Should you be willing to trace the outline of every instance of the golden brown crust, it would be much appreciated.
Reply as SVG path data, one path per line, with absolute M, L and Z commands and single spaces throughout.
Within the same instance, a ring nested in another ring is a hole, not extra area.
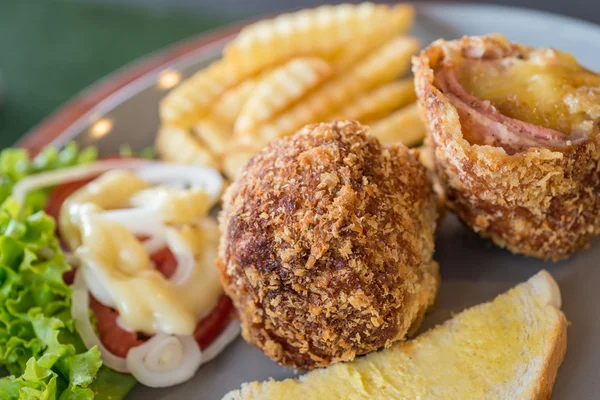
M 415 83 L 422 115 L 427 124 L 429 138 L 435 149 L 435 165 L 437 178 L 446 190 L 449 205 L 461 219 L 484 237 L 491 238 L 496 244 L 513 252 L 553 260 L 564 259 L 578 249 L 588 246 L 592 238 L 600 233 L 600 135 L 594 135 L 583 141 L 560 148 L 553 149 L 536 147 L 510 155 L 499 147 L 471 144 L 463 137 L 458 113 L 449 100 L 434 84 L 434 71 L 449 56 L 458 52 L 471 52 L 496 57 L 527 51 L 525 47 L 510 43 L 499 34 L 480 37 L 467 37 L 451 42 L 438 40 L 413 59 Z
M 358 123 L 337 121 L 332 123 L 307 126 L 294 136 L 274 142 L 251 160 L 226 193 L 221 218 L 222 235 L 218 264 L 223 285 L 239 312 L 244 338 L 279 363 L 303 369 L 322 367 L 338 361 L 347 361 L 402 339 L 433 302 L 439 285 L 438 266 L 432 259 L 436 213 L 436 205 L 426 170 L 404 145 L 383 146 Z

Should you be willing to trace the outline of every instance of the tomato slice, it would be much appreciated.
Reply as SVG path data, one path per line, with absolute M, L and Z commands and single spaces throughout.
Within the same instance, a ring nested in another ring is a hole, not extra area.
M 124 329 L 116 322 L 119 315 L 117 311 L 100 303 L 90 295 L 91 301 L 90 305 L 96 317 L 98 333 L 103 344 L 110 352 L 120 357 L 125 357 L 131 348 L 143 343 L 146 340 L 136 333 Z M 226 295 L 222 295 L 208 315 L 199 321 L 194 332 L 194 337 L 202 350 L 206 349 L 219 335 L 229 323 L 233 307 L 231 300 Z M 167 247 L 154 253 L 151 257 L 157 269 L 167 277 L 173 274 L 177 266 L 175 257 Z
M 58 221 L 59 216 L 62 205 L 67 198 L 73 193 L 99 176 L 99 175 L 93 177 L 67 182 L 56 187 L 51 193 L 45 207 L 44 211 L 51 216 L 57 221 Z M 124 156 L 115 155 L 102 158 L 105 160 L 114 159 L 112 160 L 122 159 L 124 164 L 128 163 L 128 159 L 133 160 L 136 158 Z
M 200 348 L 203 349 L 207 348 L 219 335 L 226 327 L 230 320 L 229 316 L 230 316 L 234 309 L 231 299 L 223 294 L 209 315 L 208 315 L 199 322 L 194 333 L 194 337 L 198 343 Z
M 138 333 L 125 330 L 116 322 L 119 315 L 117 311 L 98 302 L 94 297 L 90 295 L 90 306 L 95 316 L 100 339 L 108 351 L 120 357 L 125 357 L 130 349 L 141 344 L 147 339 Z M 199 322 L 194 332 L 194 336 L 201 349 L 208 347 L 218 336 L 228 324 L 233 307 L 231 300 L 227 296 L 222 295 L 210 313 Z M 92 181 L 95 177 L 61 184 L 53 190 L 45 207 L 45 212 L 58 221 L 62 205 L 67 198 L 77 190 Z M 177 268 L 177 261 L 170 249 L 166 247 L 150 255 L 156 268 L 167 278 L 171 277 Z M 66 273 L 63 277 L 66 283 L 71 284 L 74 277 L 75 269 Z
M 174 274 L 177 268 L 177 261 L 174 255 L 167 246 L 164 248 L 153 253 L 150 257 L 156 268 L 160 272 L 168 279 Z
M 125 358 L 129 350 L 133 347 L 143 344 L 144 340 L 139 339 L 137 333 L 125 330 L 118 325 L 117 320 L 119 315 L 117 311 L 100 303 L 90 294 L 90 306 L 96 319 L 96 325 L 100 340 L 109 352 L 117 356 Z
M 57 221 L 58 221 L 62 205 L 67 198 L 77 190 L 90 182 L 96 178 L 88 178 L 80 180 L 68 182 L 60 185 L 55 188 L 51 193 L 44 209 L 46 213 L 51 216 Z

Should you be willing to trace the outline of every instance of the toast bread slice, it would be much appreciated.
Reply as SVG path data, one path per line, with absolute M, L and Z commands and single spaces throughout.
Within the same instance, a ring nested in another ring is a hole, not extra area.
M 223 400 L 282 399 L 323 400 L 334 399 L 545 399 L 550 397 L 558 369 L 565 356 L 567 321 L 561 310 L 561 295 L 557 284 L 548 272 L 542 271 L 490 302 L 474 306 L 409 342 L 395 344 L 389 348 L 354 360 L 311 372 L 296 379 L 289 379 L 279 382 L 272 380 L 263 383 L 255 382 L 244 384 L 241 389 L 226 394 Z

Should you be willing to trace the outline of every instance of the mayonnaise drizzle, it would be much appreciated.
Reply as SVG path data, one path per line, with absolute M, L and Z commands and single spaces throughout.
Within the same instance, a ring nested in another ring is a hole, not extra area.
M 169 187 L 165 185 L 152 186 L 134 171 L 114 170 L 106 173 L 70 196 L 64 203 L 60 217 L 60 230 L 65 241 L 78 255 L 86 285 L 98 301 L 119 311 L 121 323 L 130 329 L 150 334 L 191 335 L 201 317 L 209 313 L 222 292 L 214 262 L 217 252 L 219 232 L 215 222 L 206 216 L 211 204 L 204 190 L 199 188 Z M 182 263 L 183 270 L 175 272 L 175 279 L 169 280 L 153 267 L 147 247 L 135 236 L 143 234 L 158 237 L 166 243 L 179 260 L 189 260 Z

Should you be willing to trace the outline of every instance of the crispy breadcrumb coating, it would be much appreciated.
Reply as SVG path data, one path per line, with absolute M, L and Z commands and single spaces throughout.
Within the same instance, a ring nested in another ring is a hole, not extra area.
M 471 144 L 464 135 L 459 114 L 446 94 L 435 85 L 435 73 L 453 60 L 447 58 L 461 53 L 466 57 L 481 57 L 487 60 L 520 54 L 525 57 L 529 48 L 511 43 L 498 34 L 480 37 L 468 37 L 452 42 L 436 41 L 413 59 L 413 73 L 422 115 L 428 126 L 428 139 L 435 149 L 435 167 L 437 178 L 447 193 L 449 205 L 464 222 L 484 237 L 492 239 L 496 244 L 513 252 L 546 259 L 558 260 L 567 257 L 578 249 L 588 246 L 592 238 L 600 233 L 600 135 L 593 133 L 576 141 L 565 140 L 565 145 L 556 147 L 538 145 L 511 154 L 499 146 Z M 487 132 L 479 132 L 482 137 Z
M 293 136 L 273 142 L 250 161 L 226 193 L 220 218 L 222 234 L 218 264 L 226 293 L 232 298 L 241 319 L 243 337 L 280 364 L 301 369 L 323 367 L 335 362 L 352 360 L 356 355 L 368 353 L 402 339 L 419 325 L 425 311 L 433 303 L 439 283 L 438 267 L 433 258 L 436 203 L 426 169 L 418 162 L 414 154 L 403 145 L 383 146 L 360 124 L 346 120 L 307 126 Z

